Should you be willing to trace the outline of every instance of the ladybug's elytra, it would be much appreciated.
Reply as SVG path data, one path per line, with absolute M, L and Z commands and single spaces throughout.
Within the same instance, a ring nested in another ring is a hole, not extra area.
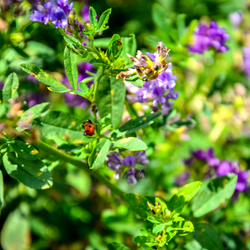
M 86 123 L 83 124 L 83 127 L 85 131 L 86 135 L 92 136 L 93 135 L 95 131 L 95 127 L 93 123 L 92 124 L 91 120 L 87 120 Z

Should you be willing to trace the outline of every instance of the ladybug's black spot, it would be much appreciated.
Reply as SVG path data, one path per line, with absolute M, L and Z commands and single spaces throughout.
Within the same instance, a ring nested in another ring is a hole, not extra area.
M 88 130 L 86 130 L 86 132 L 91 132 Z

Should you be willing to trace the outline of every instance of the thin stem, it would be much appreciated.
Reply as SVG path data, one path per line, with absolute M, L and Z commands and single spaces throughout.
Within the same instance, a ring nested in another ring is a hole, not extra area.
M 75 158 L 71 156 L 61 152 L 58 150 L 41 141 L 39 141 L 33 144 L 35 146 L 46 153 L 56 157 L 60 160 L 67 162 L 77 167 L 82 169 L 89 174 L 107 186 L 111 191 L 117 195 L 118 195 L 122 200 L 125 193 L 117 187 L 111 183 L 108 179 L 96 171 L 93 171 L 89 169 L 87 163 L 82 160 L 75 159 Z
M 94 90 L 93 99 L 95 103 L 96 101 L 96 95 L 99 83 L 100 80 L 103 75 L 104 70 L 102 66 L 100 67 L 100 71 L 98 75 L 94 84 L 95 84 L 94 86 Z
M 93 52 L 96 53 L 99 58 L 99 59 L 103 61 L 101 56 L 98 50 L 95 48 L 94 43 L 94 37 L 91 41 L 91 47 Z

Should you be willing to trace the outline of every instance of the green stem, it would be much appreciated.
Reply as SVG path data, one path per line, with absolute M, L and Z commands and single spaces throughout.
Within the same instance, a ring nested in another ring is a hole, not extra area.
M 46 153 L 56 157 L 60 160 L 67 162 L 77 167 L 82 169 L 89 174 L 107 186 L 111 191 L 117 195 L 118 195 L 122 200 L 125 193 L 117 187 L 111 183 L 108 179 L 96 171 L 93 171 L 89 169 L 87 163 L 82 160 L 75 159 L 75 158 L 71 156 L 61 152 L 58 150 L 41 141 L 37 141 L 39 142 L 34 143 L 34 147 L 35 146 Z
M 103 60 L 98 50 L 95 48 L 94 43 L 94 37 L 91 41 L 91 47 L 93 52 L 96 53 L 99 58 L 99 59 L 103 61 Z
M 94 89 L 93 98 L 94 102 L 96 102 L 96 95 L 99 83 L 100 80 L 103 75 L 104 70 L 102 66 L 100 68 L 100 72 L 98 72 L 98 75 L 94 84 L 96 85 L 94 85 Z

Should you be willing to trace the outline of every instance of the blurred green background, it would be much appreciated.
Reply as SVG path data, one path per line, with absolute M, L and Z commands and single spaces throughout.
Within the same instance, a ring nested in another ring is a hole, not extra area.
M 109 176 L 122 190 L 149 196 L 158 196 L 168 200 L 177 188 L 175 178 L 185 170 L 182 159 L 190 157 L 190 150 L 214 148 L 216 156 L 222 159 L 239 161 L 242 169 L 250 169 L 249 137 L 250 133 L 250 111 L 249 80 L 244 73 L 242 48 L 250 43 L 250 1 L 234 0 L 192 0 L 188 1 L 180 0 L 90 0 L 89 3 L 74 1 L 74 7 L 80 19 L 81 8 L 85 5 L 93 6 L 99 15 L 108 8 L 112 7 L 108 30 L 95 39 L 102 49 L 107 47 L 107 39 L 116 33 L 127 37 L 131 32 L 136 35 L 138 50 L 153 52 L 158 42 L 162 41 L 171 49 L 169 61 L 173 63 L 173 71 L 177 78 L 177 89 L 181 95 L 174 104 L 174 109 L 179 113 L 181 118 L 192 117 L 198 124 L 193 128 L 181 127 L 173 131 L 156 129 L 153 125 L 138 133 L 148 146 L 147 154 L 150 162 L 146 169 L 146 176 L 134 186 L 129 186 L 125 179 L 113 180 L 113 171 L 103 168 L 102 173 Z M 1 245 L 3 250 L 49 250 L 104 250 L 109 242 L 115 241 L 123 243 L 132 249 L 139 249 L 132 242 L 132 238 L 138 234 L 138 229 L 148 224 L 138 217 L 121 201 L 112 195 L 106 187 L 72 166 L 45 155 L 41 155 L 50 165 L 55 185 L 50 189 L 41 191 L 28 188 L 7 175 L 1 163 L 1 169 L 4 173 L 4 205 L 1 215 Z M 84 121 L 89 117 L 89 111 L 77 107 L 73 108 L 66 105 L 62 96 L 56 93 L 51 93 L 41 84 L 37 85 L 27 80 L 27 76 L 19 66 L 23 62 L 36 64 L 42 69 L 50 72 L 59 79 L 63 79 L 63 52 L 65 44 L 58 30 L 40 23 L 32 23 L 28 18 L 30 13 L 20 16 L 17 10 L 20 3 L 26 6 L 24 1 L 14 3 L 7 9 L 1 0 L 0 39 L 0 80 L 4 81 L 9 73 L 16 72 L 20 78 L 20 93 L 24 94 L 36 92 L 45 94 L 47 100 L 53 103 L 53 109 L 71 112 Z M 250 249 L 250 218 L 249 193 L 241 194 L 237 203 L 230 201 L 225 203 L 218 209 L 199 219 L 192 217 L 191 209 L 187 206 L 183 216 L 195 223 L 202 222 L 209 223 L 220 233 L 225 249 Z M 185 45 L 192 41 L 192 32 L 188 32 L 188 27 L 193 31 L 199 20 L 214 20 L 229 33 L 231 38 L 227 43 L 230 49 L 227 53 L 217 54 L 212 51 L 207 52 L 203 55 L 190 55 Z M 177 238 L 169 245 L 169 249 L 195 249 L 187 242 L 193 242 L 192 235 L 182 238 Z M 241 10 L 245 17 L 239 27 L 234 28 L 228 14 Z M 79 145 L 71 145 L 61 142 L 60 149 L 78 156 L 81 152 Z M 141 113 L 142 104 L 134 104 L 134 109 Z

